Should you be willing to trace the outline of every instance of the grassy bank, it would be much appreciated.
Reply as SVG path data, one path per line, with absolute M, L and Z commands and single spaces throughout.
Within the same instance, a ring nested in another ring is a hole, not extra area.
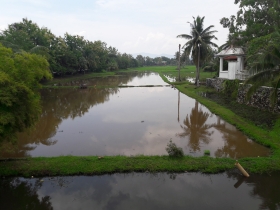
M 95 156 L 87 157 L 61 156 L 62 157 L 44 158 L 28 158 L 20 160 L 4 160 L 0 161 L 0 176 L 23 176 L 27 177 L 36 176 L 92 175 L 93 174 L 99 174 L 125 172 L 173 172 L 198 171 L 208 173 L 215 173 L 235 168 L 234 167 L 235 160 L 230 158 L 212 158 L 207 156 L 197 157 L 186 156 L 182 158 L 171 158 L 167 156 L 135 156 L 131 157 L 119 156 L 107 156 L 99 158 Z M 186 82 L 169 82 L 183 93 L 197 100 L 208 108 L 214 113 L 218 115 L 228 122 L 234 125 L 240 130 L 252 139 L 257 142 L 271 148 L 272 152 L 271 157 L 242 158 L 238 162 L 250 173 L 262 173 L 274 171 L 280 171 L 280 120 L 279 115 L 274 115 L 273 123 L 269 126 L 257 125 L 255 118 L 245 117 L 240 111 L 240 107 L 236 106 L 227 106 L 214 99 L 205 98 L 201 93 L 208 92 L 214 92 L 214 90 L 202 86 L 198 88 Z M 136 69 L 132 69 L 127 71 L 151 71 L 158 72 L 167 83 L 168 81 L 164 75 L 175 78 L 178 72 L 174 67 L 144 67 Z M 181 75 L 192 75 L 195 67 L 188 67 L 188 69 L 183 69 Z M 107 76 L 102 74 L 96 75 L 93 74 L 84 76 L 88 78 L 98 76 Z M 209 77 L 209 73 L 202 72 L 201 77 L 204 78 Z M 254 111 L 249 115 L 256 115 Z M 79 76 L 81 79 L 83 76 Z M 244 112 L 247 113 L 246 109 Z
M 235 168 L 234 167 L 235 160 L 227 158 L 221 158 L 201 157 L 195 158 L 188 156 L 181 158 L 171 158 L 167 156 L 137 156 L 133 157 L 117 156 L 106 156 L 100 159 L 94 156 L 86 157 L 62 156 L 61 157 L 47 158 L 29 158 L 24 160 L 10 161 L 1 161 L 0 166 L 0 170 L 1 176 L 22 176 L 26 177 L 37 176 L 56 176 L 79 175 L 98 175 L 108 173 L 140 172 L 187 172 L 198 171 L 206 173 L 215 173 Z M 276 170 L 280 170 L 280 163 L 273 158 L 259 158 L 258 160 L 252 159 L 242 159 L 240 162 L 247 171 L 257 173 L 268 172 Z

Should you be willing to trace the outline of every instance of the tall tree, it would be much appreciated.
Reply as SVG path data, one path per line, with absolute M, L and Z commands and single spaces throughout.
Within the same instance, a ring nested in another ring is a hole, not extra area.
M 274 89 L 273 93 L 271 95 L 271 102 L 275 105 L 277 97 L 277 90 L 280 86 L 280 73 L 279 69 L 280 65 L 280 0 L 235 0 L 235 4 L 238 4 L 240 8 L 235 17 L 233 14 L 230 18 L 223 17 L 220 22 L 224 28 L 228 28 L 232 36 L 232 40 L 240 45 L 245 48 L 247 56 L 246 62 L 247 64 L 247 70 L 249 70 L 253 76 L 246 81 L 246 84 L 252 84 L 252 87 L 248 90 L 247 99 L 255 92 L 258 87 L 267 83 L 273 81 Z
M 217 40 L 216 36 L 212 34 L 218 31 L 211 31 L 211 29 L 215 26 L 211 25 L 209 26 L 204 29 L 204 17 L 197 16 L 195 19 L 193 16 L 193 23 L 190 23 L 191 29 L 191 35 L 185 34 L 178 35 L 177 38 L 183 38 L 189 40 L 184 44 L 183 48 L 188 56 L 190 54 L 196 67 L 196 78 L 195 82 L 198 87 L 199 85 L 199 70 L 200 64 L 204 61 L 207 56 L 208 53 L 211 52 L 211 47 L 219 47 L 214 43 L 212 41 L 213 39 Z
M 250 77 L 244 84 L 253 84 L 249 90 L 247 96 L 248 98 L 255 92 L 257 88 L 266 83 L 273 81 L 274 89 L 271 95 L 271 103 L 275 105 L 277 103 L 278 91 L 277 89 L 280 88 L 280 30 L 271 34 L 253 39 L 249 44 L 247 55 L 248 68 L 254 76 Z
M 15 132 L 20 131 L 27 127 L 32 125 L 37 119 L 40 112 L 40 97 L 37 91 L 40 86 L 39 81 L 43 78 L 52 78 L 48 68 L 49 66 L 45 58 L 41 56 L 24 52 L 22 53 L 13 53 L 12 50 L 4 47 L 0 43 L 0 120 L 0 141 L 4 139 L 13 139 Z
M 273 32 L 275 29 L 280 27 L 280 13 L 279 0 L 236 0 L 233 2 L 239 6 L 239 10 L 236 15 L 237 16 L 233 15 L 229 18 L 225 17 L 220 20 L 220 22 L 224 28 L 229 28 L 229 32 L 235 36 L 241 36 L 243 45 L 255 38 L 267 35 Z

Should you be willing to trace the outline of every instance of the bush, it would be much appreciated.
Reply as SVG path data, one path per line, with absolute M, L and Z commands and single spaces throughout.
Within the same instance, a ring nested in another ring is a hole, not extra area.
M 234 80 L 226 80 L 223 84 L 223 93 L 227 96 L 233 99 L 236 99 L 237 98 L 238 90 L 240 82 L 240 81 L 236 79 Z
M 204 155 L 210 155 L 210 150 L 204 150 Z
M 166 150 L 170 157 L 182 157 L 184 156 L 184 152 L 183 152 L 182 148 L 176 146 L 176 144 L 172 142 L 172 141 L 171 139 L 167 145 Z

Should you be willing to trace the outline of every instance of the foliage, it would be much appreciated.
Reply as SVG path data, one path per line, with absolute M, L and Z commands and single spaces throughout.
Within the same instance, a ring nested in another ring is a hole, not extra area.
M 257 88 L 269 81 L 273 83 L 274 81 L 274 89 L 271 95 L 271 104 L 275 104 L 277 101 L 277 88 L 280 88 L 280 68 L 279 70 L 280 64 L 280 34 L 278 29 L 276 32 L 257 38 L 253 39 L 250 43 L 248 50 L 248 67 L 252 74 L 256 74 L 247 80 L 245 84 L 253 84 L 247 93 L 247 99 L 255 92 Z
M 231 99 L 236 99 L 237 97 L 238 90 L 240 82 L 240 81 L 236 79 L 237 80 L 228 80 L 224 81 L 223 86 L 223 90 L 222 92 L 228 97 L 233 98 Z
M 210 150 L 204 150 L 204 155 L 210 155 Z
M 182 157 L 184 156 L 184 152 L 183 152 L 182 148 L 176 146 L 176 144 L 172 142 L 172 141 L 171 139 L 167 145 L 166 150 L 170 157 Z
M 5 46 L 10 48 L 15 52 L 19 52 L 24 51 L 44 56 L 49 63 L 50 69 L 54 76 L 71 75 L 78 73 L 84 73 L 89 71 L 94 72 L 100 72 L 104 70 L 112 71 L 120 69 L 124 69 L 132 67 L 138 67 L 138 61 L 128 54 L 124 53 L 123 54 L 119 53 L 117 49 L 113 47 L 107 47 L 106 43 L 99 40 L 94 42 L 86 40 L 83 36 L 73 35 L 65 33 L 63 37 L 57 37 L 48 29 L 44 27 L 41 28 L 36 24 L 24 17 L 21 22 L 8 25 L 8 28 L 4 30 L 0 33 L 0 42 Z
M 80 73 L 92 72 L 113 71 L 141 66 L 149 66 L 175 64 L 175 59 L 170 59 L 163 56 L 154 58 L 138 55 L 135 59 L 132 55 L 125 53 L 120 53 L 115 47 L 109 46 L 109 48 L 105 42 L 98 40 L 93 42 L 86 39 L 82 36 L 65 33 L 64 36 L 55 36 L 49 29 L 44 27 L 40 28 L 37 24 L 26 18 L 23 18 L 21 22 L 9 24 L 8 28 L 0 32 L 0 42 L 4 46 L 13 50 L 13 52 L 21 53 L 23 51 L 34 54 L 41 55 L 46 58 L 53 76 L 58 77 L 56 76 L 72 75 Z
M 216 72 L 217 75 L 219 71 L 219 66 L 220 62 L 219 57 L 215 56 L 217 53 L 217 51 L 213 49 L 210 50 L 212 51 L 209 51 L 207 58 L 204 64 L 203 71 L 210 72 Z
M 236 16 L 232 16 L 229 18 L 222 18 L 220 22 L 225 28 L 228 28 L 230 33 L 228 41 L 223 47 L 228 46 L 230 43 L 245 47 L 247 57 L 246 62 L 247 68 L 253 76 L 246 81 L 246 84 L 253 84 L 247 93 L 247 99 L 262 85 L 269 83 L 274 83 L 274 90 L 271 96 L 271 103 L 274 104 L 277 102 L 277 89 L 280 84 L 280 71 L 279 67 L 280 61 L 280 20 L 280 6 L 278 0 L 254 0 L 256 1 L 248 0 L 235 0 L 235 4 L 239 4 L 239 10 Z
M 14 137 L 11 134 L 30 126 L 35 122 L 40 112 L 40 99 L 37 91 L 40 87 L 39 81 L 44 78 L 50 79 L 51 77 L 46 59 L 41 56 L 24 52 L 20 53 L 13 53 L 12 50 L 4 47 L 0 43 L 0 106 L 0 140 L 6 139 L 10 140 Z
M 219 48 L 220 50 L 224 50 L 230 48 L 231 46 L 235 47 L 239 46 L 240 47 L 242 42 L 242 38 L 241 40 L 240 35 L 233 33 L 229 33 L 227 39 L 226 43 L 220 46 Z
M 280 13 L 279 0 L 236 0 L 234 3 L 239 5 L 239 10 L 236 15 L 237 16 L 232 15 L 232 16 L 228 18 L 224 17 L 220 21 L 224 28 L 228 28 L 230 33 L 230 34 L 234 34 L 235 38 L 240 38 L 241 43 L 240 44 L 245 46 L 247 42 L 253 39 L 258 37 L 265 36 L 268 34 L 272 33 L 275 29 L 280 27 Z
M 191 27 L 191 35 L 185 34 L 178 35 L 177 38 L 183 38 L 188 40 L 183 47 L 184 50 L 187 55 L 191 55 L 193 61 L 197 69 L 196 72 L 197 72 L 196 77 L 196 84 L 199 85 L 199 69 L 202 63 L 206 61 L 208 57 L 208 53 L 212 51 L 211 47 L 217 47 L 217 45 L 211 41 L 213 40 L 211 39 L 217 39 L 213 34 L 218 31 L 211 31 L 211 29 L 215 26 L 211 25 L 204 29 L 204 17 L 197 16 L 195 19 L 193 16 L 193 23 L 190 23 Z

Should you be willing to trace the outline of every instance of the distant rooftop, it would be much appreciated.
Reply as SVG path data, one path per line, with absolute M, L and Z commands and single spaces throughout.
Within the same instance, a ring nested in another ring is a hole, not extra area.
M 219 53 L 216 55 L 219 57 L 221 57 L 233 55 L 245 55 L 245 54 L 242 48 L 237 48 L 231 47 L 229 48 L 228 48 L 224 50 L 223 50 Z

